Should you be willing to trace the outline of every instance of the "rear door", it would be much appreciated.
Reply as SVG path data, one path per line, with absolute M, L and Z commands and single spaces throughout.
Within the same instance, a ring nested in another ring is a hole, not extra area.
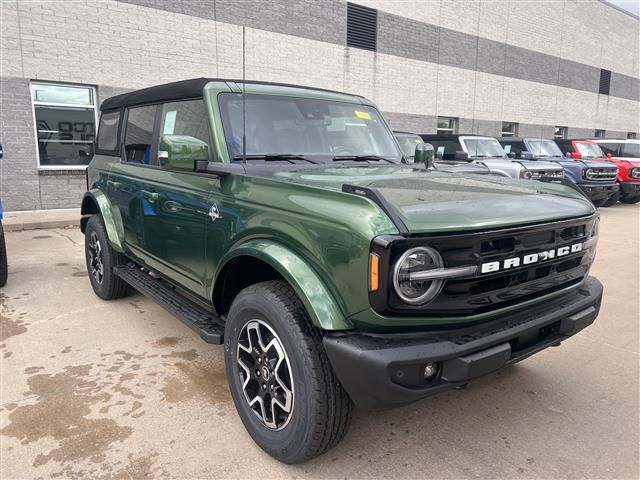
M 121 161 L 112 165 L 107 184 L 108 195 L 114 207 L 119 211 L 124 232 L 125 245 L 130 254 L 142 261 L 145 257 L 145 244 L 143 228 L 145 209 L 145 203 L 143 199 L 144 183 L 146 177 L 150 171 L 157 167 L 157 154 L 155 150 L 154 134 L 158 107 L 154 105 L 130 108 L 126 111 L 124 125 L 123 142 L 121 154 Z

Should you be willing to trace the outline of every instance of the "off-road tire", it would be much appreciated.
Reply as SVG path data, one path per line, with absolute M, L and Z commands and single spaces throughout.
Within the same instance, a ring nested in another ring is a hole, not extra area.
M 617 204 L 620 199 L 620 193 L 616 192 L 606 201 L 602 204 L 602 207 L 607 207 L 612 206 Z
M 6 246 L 5 241 L 3 227 L 0 221 L 0 287 L 2 287 L 6 284 L 8 276 L 8 266 Z
M 113 250 L 109 242 L 104 224 L 101 215 L 97 214 L 90 217 L 87 223 L 85 231 L 85 258 L 89 280 L 96 295 L 105 300 L 110 300 L 120 298 L 128 295 L 131 291 L 130 285 L 116 275 L 113 270 L 114 267 L 126 263 L 126 257 L 122 254 Z M 90 246 L 94 234 L 101 248 L 102 262 L 102 276 L 100 282 L 92 273 Z
M 304 307 L 291 287 L 285 281 L 267 281 L 250 286 L 241 291 L 234 300 L 226 320 L 225 333 L 225 363 L 228 382 L 234 403 L 241 419 L 251 437 L 265 452 L 282 462 L 290 464 L 300 463 L 322 454 L 337 445 L 345 435 L 350 425 L 353 411 L 353 403 L 337 379 L 323 348 L 321 331 L 313 326 Z M 278 336 L 286 353 L 292 373 L 293 405 L 288 422 L 279 430 L 268 428 L 250 407 L 243 390 L 237 354 L 240 333 L 251 320 L 259 320 L 267 324 Z
M 640 202 L 640 196 L 631 196 L 627 197 L 622 197 L 620 198 L 620 202 L 624 204 L 634 204 Z

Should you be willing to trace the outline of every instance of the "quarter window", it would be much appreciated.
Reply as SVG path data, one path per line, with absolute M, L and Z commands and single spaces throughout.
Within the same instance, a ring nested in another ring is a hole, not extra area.
M 157 164 L 157 158 L 152 152 L 154 124 L 157 110 L 157 106 L 148 106 L 142 107 L 130 108 L 128 113 L 125 140 L 125 150 L 127 162 L 149 165 L 153 165 Z
M 89 162 L 93 154 L 93 147 L 95 139 L 96 112 L 95 107 L 95 87 L 86 86 L 38 83 L 31 83 L 31 92 L 36 130 L 39 168 L 84 168 Z
M 554 134 L 554 138 L 557 139 L 563 139 L 567 138 L 567 135 L 568 127 L 562 126 L 556 126 L 555 129 Z
M 456 133 L 457 129 L 458 119 L 451 117 L 438 117 L 437 124 L 437 134 L 452 134 Z
M 100 118 L 97 143 L 97 149 L 101 151 L 113 153 L 116 151 L 117 147 L 119 122 L 120 118 L 120 114 L 119 110 L 114 112 L 103 112 Z
M 502 122 L 502 128 L 501 133 L 503 137 L 513 137 L 518 135 L 518 123 L 512 122 Z

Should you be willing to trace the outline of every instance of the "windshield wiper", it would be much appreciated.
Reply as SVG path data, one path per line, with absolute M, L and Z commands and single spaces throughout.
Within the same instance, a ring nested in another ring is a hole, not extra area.
M 299 154 L 270 153 L 268 154 L 252 154 L 244 156 L 242 154 L 234 156 L 234 160 L 244 160 L 242 159 L 251 160 L 278 161 L 284 160 L 294 164 L 293 160 L 303 160 L 314 164 L 318 164 L 319 162 L 310 159 L 303 155 Z
M 374 155 L 341 155 L 339 156 L 334 156 L 333 161 L 385 161 L 391 163 L 396 163 L 389 159 L 380 156 Z

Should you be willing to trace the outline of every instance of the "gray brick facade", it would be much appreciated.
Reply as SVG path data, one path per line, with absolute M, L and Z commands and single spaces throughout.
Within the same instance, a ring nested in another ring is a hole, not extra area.
M 237 78 L 242 76 L 242 27 L 246 26 L 246 76 L 251 79 L 294 83 L 362 94 L 376 102 L 393 128 L 421 133 L 435 133 L 438 115 L 458 118 L 460 132 L 499 136 L 503 120 L 519 123 L 519 135 L 552 137 L 555 125 L 569 126 L 569 136 L 592 136 L 595 129 L 605 129 L 608 135 L 625 136 L 627 132 L 640 133 L 640 86 L 637 48 L 640 22 L 595 0 L 561 0 L 563 9 L 527 9 L 528 2 L 493 0 L 489 9 L 487 3 L 424 1 L 355 0 L 378 11 L 378 43 L 376 52 L 346 47 L 346 0 L 101 0 L 2 0 L 0 19 L 0 142 L 4 145 L 5 159 L 0 162 L 0 195 L 7 210 L 76 207 L 85 188 L 83 171 L 39 170 L 35 132 L 29 85 L 33 80 L 94 85 L 100 101 L 118 93 L 160 83 L 199 76 Z M 598 95 L 600 68 L 612 70 L 610 95 Z M 599 23 L 603 10 L 617 28 L 604 31 Z

